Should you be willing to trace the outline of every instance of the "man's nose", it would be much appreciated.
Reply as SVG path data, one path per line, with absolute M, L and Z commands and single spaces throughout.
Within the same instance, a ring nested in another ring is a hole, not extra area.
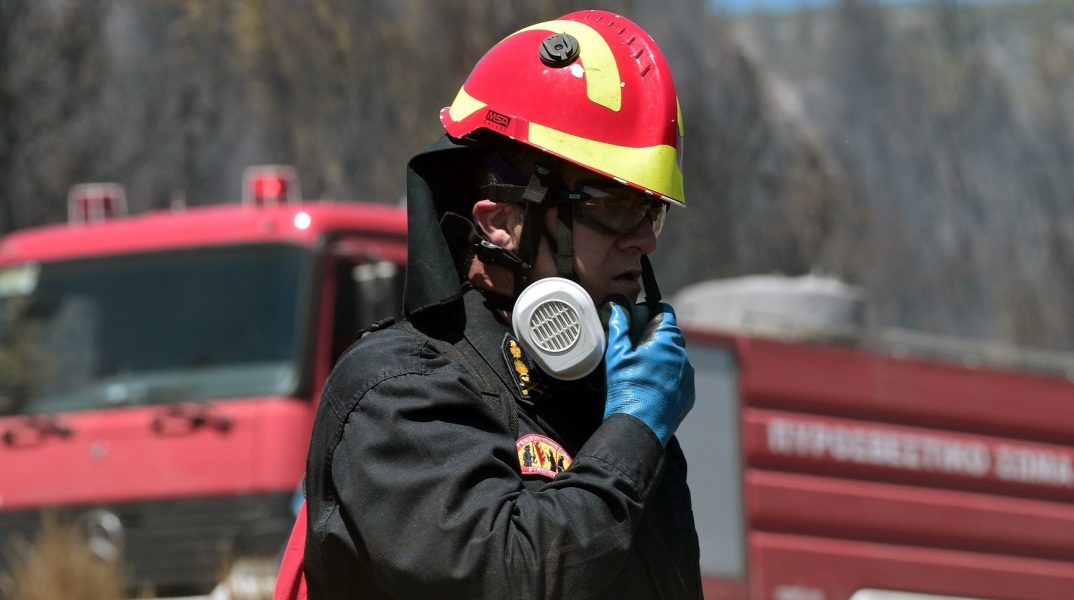
M 633 232 L 622 234 L 617 241 L 617 245 L 621 250 L 638 249 L 643 254 L 649 254 L 656 250 L 657 244 L 657 238 L 653 228 L 652 219 L 647 216 Z

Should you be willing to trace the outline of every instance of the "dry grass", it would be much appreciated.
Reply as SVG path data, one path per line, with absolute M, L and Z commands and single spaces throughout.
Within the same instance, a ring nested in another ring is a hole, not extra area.
M 32 542 L 20 537 L 9 540 L 0 540 L 7 543 L 1 550 L 7 559 L 7 571 L 0 570 L 0 600 L 122 600 L 127 597 L 124 584 L 122 557 L 109 561 L 103 560 L 91 551 L 85 539 L 85 532 L 76 523 L 46 513 L 42 520 L 42 525 Z M 236 561 L 221 573 L 222 583 L 212 597 L 221 594 L 230 600 L 271 600 L 278 565 L 274 559 L 243 558 Z M 138 598 L 154 598 L 152 589 L 145 589 L 136 594 Z
M 64 521 L 52 515 L 45 515 L 41 529 L 32 543 L 22 538 L 12 539 L 7 549 L 8 571 L 0 573 L 0 598 L 7 600 L 120 600 L 124 597 L 124 588 L 121 561 L 105 561 L 93 554 L 73 523 Z
M 272 600 L 278 566 L 274 559 L 243 558 L 237 561 L 232 565 L 223 579 L 222 590 L 226 598 L 233 600 Z

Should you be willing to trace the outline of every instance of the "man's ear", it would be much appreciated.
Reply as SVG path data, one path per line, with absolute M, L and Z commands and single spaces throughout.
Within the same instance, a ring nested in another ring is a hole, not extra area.
M 519 214 L 520 207 L 510 203 L 500 203 L 485 199 L 476 202 L 473 207 L 472 212 L 475 224 L 481 233 L 491 242 L 509 251 L 516 251 L 518 246 L 517 242 L 521 225 Z

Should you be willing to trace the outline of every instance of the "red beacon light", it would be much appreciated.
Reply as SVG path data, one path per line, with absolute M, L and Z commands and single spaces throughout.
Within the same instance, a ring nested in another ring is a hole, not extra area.
M 68 195 L 68 207 L 69 225 L 79 225 L 103 221 L 125 215 L 127 211 L 124 187 L 115 183 L 87 183 L 71 186 Z
M 248 167 L 244 172 L 243 199 L 243 205 L 260 206 L 272 206 L 294 202 L 301 198 L 297 174 L 294 168 L 286 165 L 262 165 Z

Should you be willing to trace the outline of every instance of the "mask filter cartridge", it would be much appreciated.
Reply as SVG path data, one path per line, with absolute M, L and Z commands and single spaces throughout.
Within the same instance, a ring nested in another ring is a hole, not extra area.
M 601 362 L 606 348 L 606 337 L 597 309 L 587 292 L 578 284 L 565 278 L 551 277 L 532 282 L 517 298 L 512 314 L 512 326 L 516 337 L 523 348 L 548 375 L 561 380 L 575 380 L 590 374 Z

